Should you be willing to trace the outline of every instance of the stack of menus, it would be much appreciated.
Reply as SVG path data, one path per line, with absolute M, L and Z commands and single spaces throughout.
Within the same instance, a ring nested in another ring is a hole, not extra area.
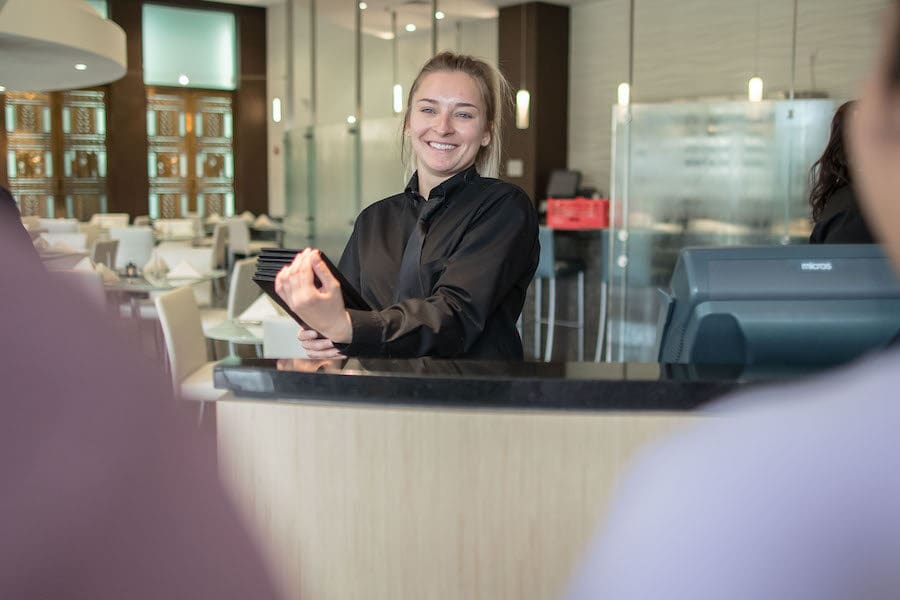
M 275 291 L 275 279 L 278 273 L 283 267 L 291 264 L 296 256 L 301 251 L 290 249 L 264 248 L 258 258 L 257 267 L 252 279 L 260 288 L 304 328 L 309 328 L 304 322 Z M 371 306 L 364 300 L 360 294 L 346 279 L 343 275 L 324 253 L 320 252 L 320 256 L 334 277 L 339 281 L 344 302 L 346 309 L 372 310 Z M 317 287 L 322 285 L 316 276 L 314 280 Z

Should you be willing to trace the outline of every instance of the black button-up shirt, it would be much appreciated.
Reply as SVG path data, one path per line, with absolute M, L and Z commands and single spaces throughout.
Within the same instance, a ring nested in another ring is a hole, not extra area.
M 521 359 L 524 351 L 515 325 L 539 259 L 538 220 L 534 205 L 522 189 L 497 179 L 480 177 L 473 166 L 441 183 L 431 191 L 427 201 L 418 194 L 418 177 L 414 174 L 404 193 L 386 198 L 366 208 L 357 218 L 354 230 L 340 261 L 340 269 L 375 311 L 349 310 L 353 328 L 353 343 L 336 345 L 348 356 L 414 357 L 423 356 L 504 359 Z

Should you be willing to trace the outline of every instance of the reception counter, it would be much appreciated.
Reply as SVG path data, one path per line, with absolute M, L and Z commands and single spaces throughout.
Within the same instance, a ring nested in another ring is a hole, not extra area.
M 230 391 L 216 407 L 221 472 L 257 537 L 288 598 L 368 599 L 430 598 L 539 599 L 561 598 L 573 570 L 603 515 L 617 479 L 643 445 L 701 416 L 700 406 L 743 383 L 730 376 L 700 376 L 691 369 L 655 365 L 572 363 L 483 363 L 427 360 L 319 361 L 296 360 L 233 360 L 220 363 L 215 370 L 216 386 Z

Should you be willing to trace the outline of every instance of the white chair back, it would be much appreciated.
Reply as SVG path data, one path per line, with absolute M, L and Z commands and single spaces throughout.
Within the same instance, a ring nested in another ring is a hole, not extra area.
M 249 228 L 246 222 L 238 216 L 233 218 L 229 218 L 226 222 L 228 229 L 228 240 L 229 252 L 232 254 L 250 254 L 250 235 Z
M 226 264 L 226 255 L 228 236 L 228 226 L 224 223 L 217 223 L 214 228 L 212 245 L 213 249 L 213 259 L 215 268 L 223 268 Z
M 236 261 L 232 271 L 227 304 L 227 318 L 232 319 L 238 316 L 252 304 L 261 294 L 260 288 L 251 280 L 256 268 L 258 258 L 252 257 Z
M 39 221 L 40 228 L 45 229 L 49 233 L 77 233 L 79 222 L 75 219 L 53 219 L 41 218 Z
M 152 222 L 149 215 L 141 215 L 134 218 L 133 224 L 135 227 L 139 227 L 150 226 Z
M 109 231 L 110 238 L 119 241 L 115 269 L 122 270 L 129 262 L 133 262 L 138 268 L 142 268 L 150 259 L 154 245 L 153 230 L 148 227 L 129 227 L 117 228 L 113 227 Z
M 110 268 L 115 268 L 117 251 L 120 240 L 114 239 L 112 240 L 99 240 L 94 243 L 92 255 L 92 260 L 96 263 L 101 263 Z
M 193 222 L 189 219 L 159 219 L 154 222 L 154 227 L 159 234 L 165 236 L 191 236 L 195 235 L 194 226 Z
M 105 290 L 100 273 L 85 271 L 65 270 L 63 271 L 50 271 L 52 276 L 63 282 L 71 288 L 87 297 L 91 303 L 99 308 L 106 308 L 106 295 Z
M 87 251 L 87 236 L 83 233 L 65 233 L 50 232 L 40 234 L 40 237 L 44 239 L 51 246 L 55 246 L 62 244 L 75 251 L 83 252 Z
M 100 239 L 102 229 L 97 224 L 83 223 L 79 223 L 79 231 L 87 236 L 86 239 L 86 245 L 88 248 L 92 248 L 97 240 Z
M 278 317 L 270 319 L 264 319 L 262 323 L 263 331 L 263 358 L 309 358 L 297 338 L 299 326 L 291 317 Z
M 89 222 L 91 224 L 97 225 L 102 228 L 107 229 L 128 227 L 130 216 L 128 213 L 95 213 L 91 218 Z
M 206 343 L 201 324 L 201 316 L 192 291 L 188 288 L 178 288 L 157 296 L 154 301 L 162 330 L 174 386 L 177 392 L 182 381 L 190 374 L 202 367 L 207 361 Z

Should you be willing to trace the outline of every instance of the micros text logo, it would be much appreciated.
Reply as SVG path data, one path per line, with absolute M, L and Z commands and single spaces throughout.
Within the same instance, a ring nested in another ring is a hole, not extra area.
M 832 262 L 828 261 L 822 262 L 805 262 L 801 263 L 801 271 L 829 271 L 833 270 Z

